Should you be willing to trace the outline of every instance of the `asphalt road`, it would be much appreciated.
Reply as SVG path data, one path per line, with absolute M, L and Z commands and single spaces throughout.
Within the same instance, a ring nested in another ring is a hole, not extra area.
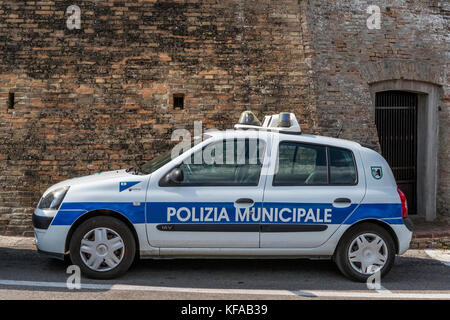
M 446 264 L 439 260 L 443 251 L 435 251 L 436 255 L 432 259 L 429 253 L 422 250 L 411 250 L 402 256 L 397 257 L 393 270 L 381 281 L 382 289 L 377 291 L 368 289 L 366 284 L 356 283 L 344 278 L 332 261 L 320 260 L 313 261 L 307 260 L 145 260 L 137 262 L 122 278 L 106 281 L 81 278 L 81 289 L 69 290 L 66 286 L 67 276 L 66 272 L 67 264 L 38 254 L 31 245 L 16 245 L 4 247 L 0 245 L 0 299 L 156 299 L 339 299 L 368 299 L 372 298 L 387 299 L 421 298 L 434 299 L 450 299 L 450 263 Z

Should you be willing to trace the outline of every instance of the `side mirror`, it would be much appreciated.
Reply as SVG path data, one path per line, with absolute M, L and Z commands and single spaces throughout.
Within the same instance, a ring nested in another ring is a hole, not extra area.
M 175 186 L 179 184 L 179 183 L 183 181 L 184 177 L 183 171 L 179 168 L 174 168 L 162 178 L 160 182 L 160 186 Z

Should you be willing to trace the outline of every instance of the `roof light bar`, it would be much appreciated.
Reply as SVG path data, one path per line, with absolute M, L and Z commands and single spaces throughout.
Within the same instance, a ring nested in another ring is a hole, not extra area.
M 250 129 L 259 130 L 276 131 L 282 133 L 292 133 L 299 134 L 301 133 L 301 129 L 294 113 L 283 112 L 279 114 L 269 115 L 271 116 L 265 116 L 262 126 L 259 121 L 254 114 L 250 111 L 244 111 L 241 115 L 239 122 L 233 127 L 236 129 Z

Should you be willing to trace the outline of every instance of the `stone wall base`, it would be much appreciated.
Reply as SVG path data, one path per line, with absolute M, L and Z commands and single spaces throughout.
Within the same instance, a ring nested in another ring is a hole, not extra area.
M 450 235 L 449 237 L 435 238 L 424 238 L 412 239 L 410 246 L 410 249 L 431 249 L 429 248 L 438 249 L 450 249 Z

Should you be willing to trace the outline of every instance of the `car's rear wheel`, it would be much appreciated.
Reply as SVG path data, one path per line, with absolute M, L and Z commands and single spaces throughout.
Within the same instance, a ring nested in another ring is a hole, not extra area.
M 70 242 L 70 257 L 73 264 L 78 265 L 83 273 L 90 278 L 107 279 L 118 277 L 127 271 L 133 262 L 135 256 L 136 246 L 134 238 L 128 227 L 121 221 L 112 217 L 98 216 L 89 219 L 82 223 L 74 232 Z
M 395 248 L 394 241 L 389 233 L 385 229 L 378 225 L 371 223 L 363 223 L 352 228 L 343 236 L 336 251 L 334 259 L 338 267 L 343 274 L 349 278 L 357 281 L 364 282 L 372 275 L 379 272 L 381 277 L 387 274 L 393 265 L 395 258 Z

